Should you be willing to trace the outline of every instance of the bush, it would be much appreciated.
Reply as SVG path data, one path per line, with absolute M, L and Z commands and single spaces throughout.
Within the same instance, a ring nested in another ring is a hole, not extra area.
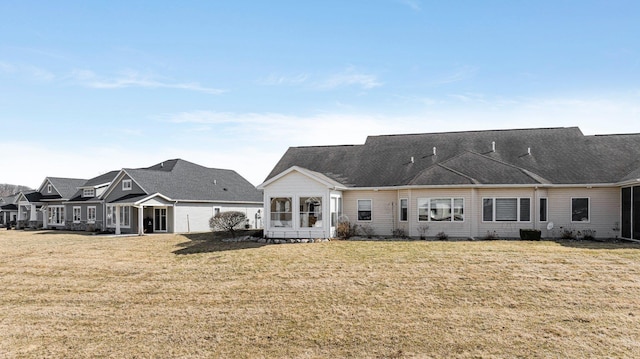
M 563 239 L 569 239 L 573 240 L 576 239 L 576 235 L 574 230 L 570 228 L 568 228 L 560 227 L 560 238 Z
M 228 231 L 235 239 L 235 229 L 246 220 L 246 216 L 243 212 L 235 211 L 228 211 L 226 212 L 221 212 L 210 218 L 209 223 L 210 228 L 214 231 Z
M 360 225 L 360 230 L 363 236 L 367 237 L 368 238 L 372 238 L 375 234 L 375 232 L 372 226 L 368 225 L 362 225 L 361 227 Z
M 393 230 L 392 231 L 392 236 L 395 238 L 401 238 L 403 239 L 408 237 L 405 230 L 400 228 L 398 228 Z
M 419 233 L 421 241 L 426 239 L 426 235 L 429 229 L 429 225 L 427 224 L 422 224 L 417 227 L 418 234 Z
M 499 239 L 499 237 L 496 231 L 490 232 L 491 231 L 487 231 L 487 233 L 485 237 L 482 239 L 489 240 L 494 240 Z
M 336 229 L 336 233 L 338 237 L 343 239 L 347 239 L 356 235 L 358 230 L 358 226 L 356 224 L 352 224 L 348 221 L 340 221 L 337 226 Z
M 449 237 L 448 236 L 445 232 L 440 232 L 436 234 L 436 239 L 444 241 L 444 240 L 448 240 Z

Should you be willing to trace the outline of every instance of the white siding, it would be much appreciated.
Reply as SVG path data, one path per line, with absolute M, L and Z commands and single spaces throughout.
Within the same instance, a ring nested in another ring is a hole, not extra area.
M 276 238 L 307 238 L 322 237 L 326 238 L 330 236 L 330 195 L 331 191 L 326 186 L 299 172 L 293 171 L 266 186 L 264 190 L 264 213 L 263 220 L 266 236 Z M 299 202 L 299 197 L 315 196 L 322 198 L 322 227 L 314 227 L 312 228 L 300 227 Z M 270 199 L 275 197 L 290 197 L 292 200 L 292 227 L 270 227 Z
M 362 226 L 371 226 L 376 236 L 391 236 L 394 226 L 398 219 L 397 210 L 397 190 L 379 191 L 372 191 L 350 191 L 344 193 L 343 202 L 343 214 L 347 216 L 350 222 Z M 358 221 L 357 208 L 357 200 L 372 200 L 372 221 Z
M 249 221 L 251 228 L 256 228 L 256 214 L 263 209 L 261 205 L 235 205 L 223 204 L 201 203 L 179 203 L 174 207 L 175 223 L 175 233 L 202 232 L 210 231 L 209 222 L 210 218 L 214 216 L 214 208 L 220 208 L 220 212 L 235 211 L 239 211 L 245 213 Z M 258 219 L 258 228 L 261 228 L 262 219 Z
M 443 232 L 450 237 L 457 237 L 466 238 L 474 235 L 471 233 L 472 224 L 471 216 L 473 215 L 471 189 L 416 189 L 410 191 L 409 210 L 410 235 L 416 237 L 420 235 L 417 228 L 421 225 L 425 224 L 429 226 L 429 230 L 426 234 L 427 237 L 433 237 L 440 232 Z M 463 198 L 464 202 L 464 221 L 442 222 L 427 221 L 423 222 L 418 222 L 418 198 Z

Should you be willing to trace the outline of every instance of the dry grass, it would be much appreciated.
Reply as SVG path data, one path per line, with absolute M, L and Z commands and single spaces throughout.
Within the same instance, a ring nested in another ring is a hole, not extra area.
M 105 237 L 63 233 L 4 231 L 0 233 L 0 357 L 103 357 L 107 358 L 190 357 L 294 357 L 298 358 L 337 357 L 397 358 L 416 357 L 640 357 L 640 247 L 633 244 L 598 244 L 504 241 L 470 242 L 339 242 L 262 246 L 255 243 L 225 243 L 205 240 L 208 236 L 155 235 L 142 237 Z

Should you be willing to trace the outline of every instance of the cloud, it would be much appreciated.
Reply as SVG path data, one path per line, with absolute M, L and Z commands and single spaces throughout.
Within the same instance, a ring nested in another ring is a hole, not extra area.
M 398 0 L 398 2 L 407 6 L 411 8 L 412 10 L 417 11 L 421 11 L 421 2 L 417 0 Z
M 473 77 L 477 72 L 480 68 L 473 66 L 461 66 L 451 73 L 443 75 L 439 78 L 437 78 L 430 83 L 430 85 L 435 86 L 444 85 L 464 81 L 468 79 Z
M 283 85 L 299 85 L 305 83 L 309 78 L 308 74 L 301 73 L 296 75 L 283 75 L 271 74 L 265 78 L 259 80 L 258 83 L 262 85 L 274 86 Z
M 3 62 L 0 62 L 0 73 L 19 75 L 23 76 L 40 81 L 53 81 L 56 77 L 53 73 L 47 70 L 40 67 L 35 66 L 28 64 L 15 64 Z
M 114 89 L 134 87 L 151 88 L 164 88 L 185 90 L 201 92 L 214 95 L 218 95 L 226 91 L 214 88 L 204 87 L 197 83 L 175 83 L 158 80 L 152 76 L 140 74 L 139 72 L 130 70 L 124 72 L 113 78 L 107 78 L 100 76 L 89 70 L 74 70 L 71 76 L 85 86 L 100 89 Z
M 342 72 L 331 75 L 326 79 L 317 83 L 317 88 L 326 90 L 346 86 L 358 86 L 364 89 L 370 89 L 384 85 L 378 80 L 376 75 L 363 73 L 357 71 L 352 67 L 351 67 Z

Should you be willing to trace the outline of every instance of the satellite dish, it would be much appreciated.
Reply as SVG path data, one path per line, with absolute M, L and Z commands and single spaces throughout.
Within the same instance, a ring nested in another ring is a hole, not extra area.
M 554 223 L 553 222 L 549 222 L 547 226 L 547 230 L 552 230 L 554 226 Z

